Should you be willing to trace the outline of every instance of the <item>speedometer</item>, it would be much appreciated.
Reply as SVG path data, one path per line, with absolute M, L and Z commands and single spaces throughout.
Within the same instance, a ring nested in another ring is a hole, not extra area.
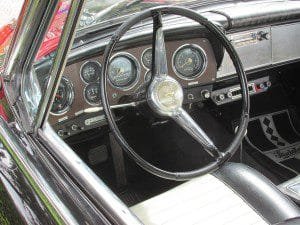
M 85 62 L 81 67 L 80 72 L 81 79 L 86 83 L 92 83 L 98 81 L 100 77 L 101 71 L 102 69 L 101 64 L 96 61 L 87 61 L 89 62 Z
M 122 89 L 129 89 L 135 85 L 138 80 L 140 72 L 140 67 L 136 59 L 131 55 L 127 53 L 120 53 L 116 55 L 111 59 L 108 71 L 108 77 L 110 82 L 114 87 Z
M 70 108 L 73 102 L 74 96 L 74 92 L 73 87 L 71 83 L 66 77 L 62 77 L 61 81 L 58 87 L 58 89 L 55 95 L 54 101 L 51 109 L 51 113 L 55 115 L 60 115 L 68 111 Z M 47 78 L 44 84 L 44 87 L 46 91 L 49 79 L 50 78 Z
M 188 44 L 189 45 L 184 45 L 177 49 L 173 57 L 173 66 L 176 74 L 180 77 L 184 79 L 193 79 L 198 77 L 201 76 L 205 69 L 207 64 L 207 61 L 205 53 L 203 49 L 196 45 L 192 45 Z

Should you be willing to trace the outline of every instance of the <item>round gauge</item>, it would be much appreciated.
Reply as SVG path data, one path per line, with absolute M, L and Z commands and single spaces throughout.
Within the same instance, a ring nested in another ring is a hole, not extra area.
M 100 98 L 101 100 L 100 93 L 100 84 L 98 83 L 92 83 L 88 85 L 87 85 L 84 90 L 84 95 L 86 102 L 92 105 L 96 105 L 100 104 Z
M 71 83 L 66 77 L 62 77 L 61 81 L 58 87 L 54 100 L 51 110 L 51 113 L 55 115 L 60 115 L 68 111 L 70 108 L 73 102 L 74 96 L 74 92 L 73 87 Z M 44 85 L 45 85 L 45 89 L 47 89 L 49 78 L 47 78 Z
M 193 79 L 200 76 L 202 74 L 206 67 L 206 56 L 204 52 L 199 46 L 195 45 L 185 45 L 176 50 L 174 54 L 173 59 L 173 66 L 177 75 L 182 78 L 185 79 Z
M 80 72 L 81 79 L 86 83 L 92 83 L 98 81 L 100 77 L 102 66 L 101 68 L 101 64 L 95 61 L 87 61 L 89 62 L 85 62 L 81 67 Z
M 152 75 L 152 72 L 150 70 L 146 72 L 144 79 L 145 83 L 149 83 L 151 79 Z
M 152 63 L 152 48 L 149 48 L 145 50 L 142 55 L 142 62 L 145 68 L 146 67 L 147 69 L 151 69 Z
M 140 72 L 139 66 L 136 59 L 132 56 L 126 53 L 121 53 L 112 58 L 112 59 L 109 66 L 108 72 L 108 76 L 109 80 L 113 86 L 122 89 L 128 89 L 134 85 L 137 81 L 139 76 L 139 70 Z

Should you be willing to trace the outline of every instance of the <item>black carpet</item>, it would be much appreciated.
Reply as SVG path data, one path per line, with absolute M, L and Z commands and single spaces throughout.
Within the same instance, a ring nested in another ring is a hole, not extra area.
M 245 143 L 245 147 L 248 152 L 258 152 L 261 154 L 260 158 L 267 158 L 272 161 L 273 166 L 274 168 L 274 163 L 278 165 L 276 167 L 280 174 L 289 177 L 291 175 L 285 170 L 288 170 L 295 175 L 300 173 L 300 157 L 297 156 L 300 154 L 300 136 L 294 127 L 287 109 L 282 111 L 276 112 L 252 118 L 249 123 L 248 132 Z

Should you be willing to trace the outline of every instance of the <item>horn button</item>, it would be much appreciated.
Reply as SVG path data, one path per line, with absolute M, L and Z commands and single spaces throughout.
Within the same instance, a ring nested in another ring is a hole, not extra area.
M 174 79 L 168 76 L 163 76 L 165 77 L 158 77 L 154 79 L 150 86 L 148 90 L 148 101 L 152 109 L 156 112 L 162 115 L 169 115 L 169 116 L 173 115 L 181 108 L 183 100 L 183 91 L 181 85 Z

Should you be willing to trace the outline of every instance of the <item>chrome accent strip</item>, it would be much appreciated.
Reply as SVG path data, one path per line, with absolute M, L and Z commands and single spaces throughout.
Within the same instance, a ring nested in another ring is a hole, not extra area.
M 178 77 L 184 80 L 186 80 L 191 81 L 196 79 L 202 76 L 205 71 L 207 68 L 207 55 L 204 49 L 199 46 L 200 45 L 194 44 L 184 44 L 177 48 L 175 52 L 173 53 L 172 58 L 172 66 L 173 70 Z M 189 47 L 197 49 L 202 55 L 204 60 L 204 64 L 203 64 L 200 72 L 194 76 L 190 78 L 182 75 L 178 72 L 175 66 L 175 57 L 178 52 L 179 51 L 184 48 L 187 48 L 185 47 Z
M 135 107 L 141 103 L 139 102 L 130 102 L 132 103 L 120 104 L 116 105 L 112 105 L 110 108 L 114 109 L 121 108 L 131 107 Z M 103 111 L 103 107 L 99 107 L 101 106 L 97 107 L 93 107 L 89 108 L 83 110 L 84 113 L 92 113 L 96 112 Z
M 15 161 L 18 165 L 24 174 L 31 185 L 37 187 L 43 196 L 41 197 L 45 197 L 50 206 L 45 205 L 49 210 L 48 206 L 55 210 L 55 214 L 60 215 L 58 219 L 63 221 L 66 224 L 78 224 L 70 211 L 55 193 L 44 177 L 33 163 L 29 160 L 27 155 L 28 153 L 20 143 L 11 129 L 4 120 L 0 116 L 0 135 L 2 140 L 7 146 L 7 148 L 11 149 L 10 153 Z
M 126 57 L 132 60 L 134 63 L 136 67 L 137 71 L 137 75 L 134 82 L 131 85 L 123 87 L 119 87 L 115 85 L 111 82 L 109 78 L 109 74 L 108 75 L 108 82 L 112 87 L 123 91 L 127 91 L 135 87 L 139 80 L 141 75 L 141 68 L 140 64 L 137 59 L 136 57 L 131 54 L 127 52 L 119 52 L 115 54 L 110 58 L 110 64 L 115 58 L 120 57 Z M 109 73 L 109 69 L 108 68 L 108 73 Z
M 27 130 L 31 130 L 31 122 L 34 120 L 29 115 L 22 97 L 22 82 L 24 81 L 23 76 L 24 74 L 29 75 L 30 64 L 33 60 L 33 57 L 37 51 L 43 39 L 43 35 L 47 30 L 47 26 L 44 26 L 47 21 L 51 19 L 54 14 L 58 4 L 59 0 L 40 1 L 38 4 L 33 0 L 24 1 L 22 9 L 19 16 L 17 25 L 7 55 L 5 62 L 3 75 L 5 84 L 4 88 L 7 99 L 14 115 L 20 126 Z
M 49 123 L 46 123 L 43 130 L 39 129 L 38 133 L 45 145 L 46 145 L 53 151 L 51 152 L 55 157 L 65 168 L 70 174 L 86 192 L 94 201 L 95 205 L 96 205 L 105 211 L 106 216 L 113 220 L 116 224 L 125 225 L 143 225 L 137 218 L 121 200 L 108 188 L 105 184 L 79 157 L 55 132 L 51 127 Z
M 72 1 L 66 21 L 64 26 L 63 31 L 53 64 L 50 71 L 50 76 L 48 87 L 45 94 L 42 97 L 34 123 L 34 133 L 47 121 L 54 99 L 56 93 L 61 79 L 64 71 L 65 66 L 67 62 L 67 56 L 72 46 L 75 35 L 76 26 L 78 21 L 81 14 L 83 3 L 84 5 L 84 0 L 80 0 L 76 1 Z

